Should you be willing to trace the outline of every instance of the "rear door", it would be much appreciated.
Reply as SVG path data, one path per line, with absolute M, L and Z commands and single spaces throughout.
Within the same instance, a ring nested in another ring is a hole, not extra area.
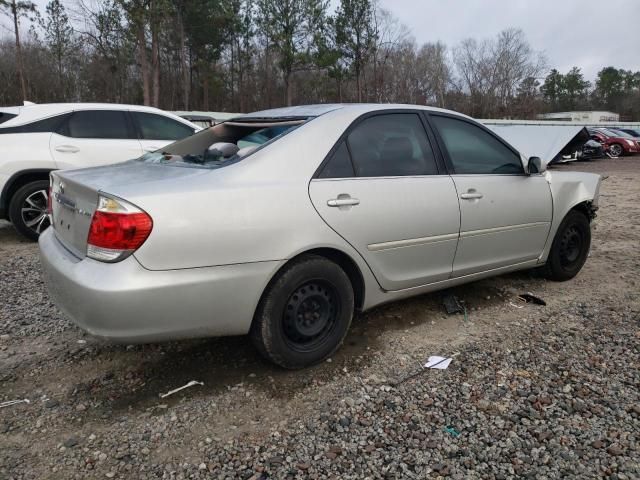
M 460 216 L 457 194 L 452 179 L 443 172 L 443 165 L 439 166 L 420 112 L 402 111 L 398 113 L 378 113 L 356 121 L 334 148 L 309 187 L 311 200 L 324 221 L 357 250 L 369 265 L 381 286 L 387 290 L 398 290 L 435 282 L 449 278 L 458 239 Z
M 88 167 L 121 162 L 139 157 L 142 153 L 142 148 L 126 111 L 110 110 L 85 110 L 73 112 L 69 117 L 52 136 L 50 142 L 50 151 L 60 169 Z
M 194 129 L 187 125 L 169 117 L 157 114 L 145 112 L 137 112 L 133 111 L 131 114 L 135 124 L 143 151 L 150 152 L 160 149 L 169 144 L 192 135 L 194 133 Z
M 461 223 L 460 238 L 453 266 L 453 278 L 537 259 L 542 252 L 549 232 L 552 218 L 552 198 L 550 188 L 545 176 L 538 174 L 526 175 L 520 155 L 491 132 L 473 122 L 458 116 L 429 113 L 429 119 L 435 128 L 460 199 Z

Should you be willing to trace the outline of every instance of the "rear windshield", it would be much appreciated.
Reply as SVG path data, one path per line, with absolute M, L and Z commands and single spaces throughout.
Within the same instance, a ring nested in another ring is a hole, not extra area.
M 185 139 L 174 143 L 163 149 L 143 155 L 138 161 L 177 166 L 205 168 L 217 168 L 241 160 L 258 149 L 277 140 L 304 122 L 300 121 L 264 122 L 256 123 L 226 122 L 207 129 Z
M 11 119 L 16 117 L 18 115 L 5 112 L 0 112 L 0 124 L 1 124 Z

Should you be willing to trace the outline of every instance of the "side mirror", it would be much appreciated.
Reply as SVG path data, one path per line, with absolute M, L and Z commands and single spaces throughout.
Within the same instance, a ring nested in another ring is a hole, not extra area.
M 533 174 L 539 174 L 543 173 L 546 169 L 546 166 L 539 157 L 530 157 L 528 161 L 528 171 L 530 175 Z

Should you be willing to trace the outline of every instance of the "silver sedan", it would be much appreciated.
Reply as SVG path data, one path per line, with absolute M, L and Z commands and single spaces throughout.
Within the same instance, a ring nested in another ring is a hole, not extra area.
M 450 111 L 409 105 L 321 105 L 278 109 L 245 115 L 210 128 L 139 159 L 111 166 L 51 173 L 52 225 L 40 238 L 41 256 L 48 287 L 56 304 L 79 326 L 95 336 L 122 342 L 143 342 L 195 337 L 249 334 L 262 355 L 285 368 L 297 368 L 316 363 L 330 356 L 342 343 L 354 314 L 383 303 L 517 270 L 540 268 L 553 280 L 573 278 L 585 264 L 590 246 L 590 224 L 597 208 L 600 176 L 585 173 L 545 171 L 545 162 L 535 157 L 528 159 L 475 120 Z

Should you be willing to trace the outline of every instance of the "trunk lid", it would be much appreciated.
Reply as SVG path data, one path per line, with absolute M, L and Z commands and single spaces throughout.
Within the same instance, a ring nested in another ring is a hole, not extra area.
M 51 173 L 52 185 L 52 200 L 53 226 L 56 236 L 70 252 L 79 258 L 84 258 L 86 254 L 88 234 L 93 214 L 96 208 L 100 191 L 108 194 L 117 192 L 119 188 L 141 186 L 150 183 L 177 179 L 192 176 L 207 174 L 210 170 L 191 168 L 183 168 L 133 161 L 120 164 L 74 170 L 59 170 Z M 137 205 L 143 209 L 143 205 Z
M 79 182 L 71 176 L 66 175 L 66 171 L 53 171 L 51 175 L 51 186 L 52 226 L 58 239 L 75 255 L 80 258 L 84 258 L 86 254 L 87 239 L 93 213 L 97 204 L 98 192 L 96 188 Z

